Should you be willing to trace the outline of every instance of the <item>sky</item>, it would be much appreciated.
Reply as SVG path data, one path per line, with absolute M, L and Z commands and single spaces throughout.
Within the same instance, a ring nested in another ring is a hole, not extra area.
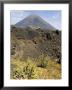
M 21 10 L 12 10 L 10 13 L 10 21 L 11 25 L 13 25 L 25 18 L 30 15 L 33 15 L 34 14 L 39 16 L 45 20 L 47 22 L 57 29 L 61 30 L 61 11 L 59 10 L 28 10 L 30 11 L 26 10 L 27 11 L 23 10 L 25 11 Z

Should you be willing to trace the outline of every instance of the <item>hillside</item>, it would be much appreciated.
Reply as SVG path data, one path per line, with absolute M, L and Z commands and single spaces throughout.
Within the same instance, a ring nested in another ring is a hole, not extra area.
M 61 31 L 49 31 L 51 30 L 47 31 L 46 31 L 39 29 L 31 30 L 33 29 L 29 28 L 24 29 L 20 28 L 12 27 L 11 33 L 12 39 L 12 43 L 11 41 L 12 45 L 11 43 L 12 47 L 11 46 L 12 50 L 12 56 L 13 56 L 18 54 L 20 57 L 24 57 L 24 58 L 29 56 L 30 57 L 36 58 L 43 54 L 46 55 L 50 56 L 51 57 L 59 59 L 61 62 L 60 58 L 61 60 L 60 56 L 61 58 Z M 15 54 L 13 55 L 13 52 L 15 52 Z
M 11 28 L 11 78 L 14 79 L 60 79 L 61 77 L 61 64 L 57 64 L 60 63 L 61 63 L 61 31 L 45 31 L 40 29 L 36 29 L 34 30 L 30 28 L 27 27 L 26 29 L 21 28 L 17 28 L 13 26 Z

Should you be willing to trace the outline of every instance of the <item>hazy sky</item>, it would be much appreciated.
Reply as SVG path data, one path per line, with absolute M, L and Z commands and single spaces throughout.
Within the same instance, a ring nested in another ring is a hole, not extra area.
M 46 21 L 51 24 L 51 25 L 57 29 L 61 30 L 61 11 L 59 10 L 56 11 L 56 10 L 51 11 L 53 10 L 34 10 L 30 11 L 29 9 L 29 11 L 17 10 L 12 10 L 10 14 L 11 24 L 15 24 L 26 17 L 30 15 L 35 14 L 40 16 Z

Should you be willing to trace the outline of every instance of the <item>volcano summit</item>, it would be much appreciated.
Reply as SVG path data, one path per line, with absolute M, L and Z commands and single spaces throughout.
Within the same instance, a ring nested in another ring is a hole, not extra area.
M 47 30 L 56 30 L 53 26 L 46 22 L 44 19 L 37 15 L 30 15 L 28 16 L 19 22 L 14 25 L 17 27 L 25 28 L 28 27 L 35 28 L 39 28 Z

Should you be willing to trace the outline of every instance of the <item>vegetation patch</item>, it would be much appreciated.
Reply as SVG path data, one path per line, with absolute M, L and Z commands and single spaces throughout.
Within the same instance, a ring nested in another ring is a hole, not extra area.
M 54 60 L 49 59 L 47 56 L 45 57 L 42 56 L 37 59 L 33 59 L 29 58 L 26 60 L 25 61 L 21 60 L 18 59 L 17 61 L 17 59 L 11 60 L 11 79 L 61 79 L 61 65 L 59 64 Z

